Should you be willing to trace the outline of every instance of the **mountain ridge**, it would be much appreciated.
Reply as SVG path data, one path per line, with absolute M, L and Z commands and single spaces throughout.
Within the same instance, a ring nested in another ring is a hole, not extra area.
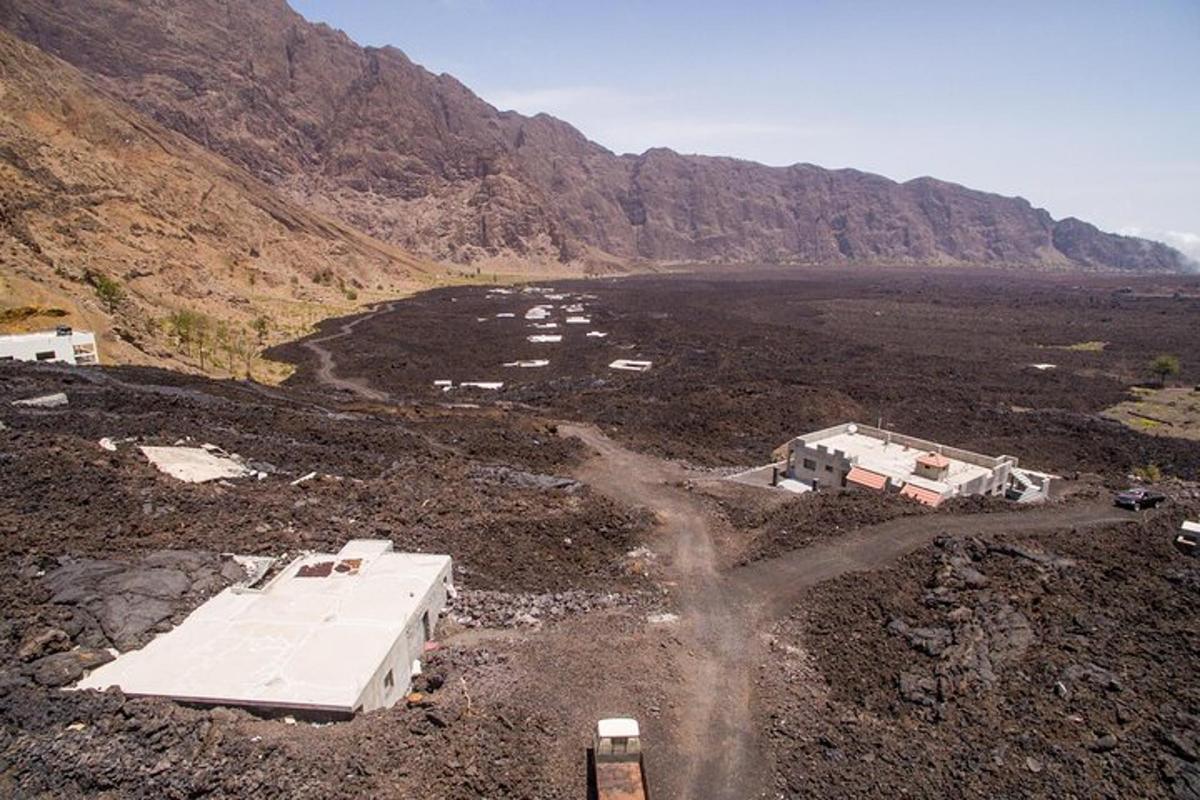
M 1058 221 L 1023 198 L 998 196 L 927 177 L 901 183 L 854 169 L 831 170 L 805 163 L 777 167 L 721 156 L 682 155 L 666 148 L 617 155 L 559 118 L 496 109 L 448 73 L 434 74 L 394 47 L 360 47 L 340 30 L 307 21 L 281 0 L 169 0 L 154 3 L 90 0 L 10 0 L 0 12 L 0 25 L 92 74 L 109 91 L 159 121 L 237 163 L 304 205 L 405 248 L 431 257 L 469 263 L 508 258 L 584 263 L 697 262 L 1017 264 L 1054 269 L 1088 267 L 1170 272 L 1187 268 L 1185 257 L 1165 244 L 1107 233 L 1070 218 Z
M 253 365 L 262 377 L 264 365 L 254 363 L 257 349 L 296 336 L 318 319 L 355 310 L 361 302 L 392 297 L 428 283 L 434 265 L 279 197 L 270 187 L 224 159 L 94 89 L 75 68 L 0 29 L 0 291 L 0 325 L 4 331 L 43 329 L 63 323 L 95 330 L 101 337 L 101 358 L 108 363 L 148 363 L 211 371 L 219 356 L 223 374 L 243 373 Z M 170 326 L 171 315 L 189 313 L 187 342 Z

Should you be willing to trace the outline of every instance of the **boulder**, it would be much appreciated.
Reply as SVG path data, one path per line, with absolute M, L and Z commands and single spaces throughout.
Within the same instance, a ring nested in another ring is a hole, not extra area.
M 32 664 L 32 676 L 37 683 L 49 687 L 61 687 L 77 681 L 84 674 L 84 667 L 74 653 L 67 652 L 50 655 L 38 660 Z
M 157 625 L 172 616 L 173 606 L 161 599 L 135 594 L 121 594 L 107 597 L 101 601 L 92 609 L 105 634 L 121 651 L 140 645 L 146 634 Z
M 20 661 L 33 661 L 49 655 L 67 650 L 71 647 L 71 640 L 67 633 L 57 628 L 43 628 L 32 631 L 25 637 L 18 649 L 17 656 Z
M 98 587 L 103 594 L 135 594 L 164 599 L 176 599 L 186 594 L 191 585 L 191 581 L 186 574 L 178 569 L 170 568 L 153 567 L 146 569 L 135 569 L 113 575 L 102 580 Z

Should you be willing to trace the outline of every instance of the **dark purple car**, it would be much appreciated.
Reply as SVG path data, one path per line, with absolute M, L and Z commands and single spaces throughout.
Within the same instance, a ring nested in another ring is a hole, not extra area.
M 1137 511 L 1146 508 L 1152 508 L 1166 501 L 1166 496 L 1159 492 L 1141 487 L 1128 489 L 1115 495 L 1114 500 L 1115 505 Z

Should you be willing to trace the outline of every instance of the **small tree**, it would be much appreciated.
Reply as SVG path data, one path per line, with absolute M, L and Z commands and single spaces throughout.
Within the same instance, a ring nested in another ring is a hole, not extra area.
M 251 377 L 251 369 L 256 353 L 249 333 L 244 328 L 238 327 L 230 332 L 227 346 L 230 359 L 230 373 L 236 377 L 234 365 L 234 358 L 244 369 L 247 380 Z
M 115 280 L 101 273 L 92 273 L 89 278 L 99 300 L 109 313 L 113 313 L 124 297 L 124 293 L 119 283 Z
M 253 327 L 257 336 L 258 344 L 261 346 L 265 344 L 271 326 L 270 319 L 264 315 L 259 315 L 253 322 Z
M 211 321 L 207 316 L 197 313 L 195 328 L 193 332 L 193 338 L 195 345 L 195 350 L 201 371 L 205 371 L 206 359 L 212 352 L 212 345 L 213 337 L 211 327 Z
M 199 312 L 185 309 L 171 313 L 166 322 L 169 334 L 176 340 L 180 349 L 185 351 L 188 355 L 192 355 L 192 345 L 195 339 L 196 335 L 202 324 L 202 316 Z
M 218 354 L 223 352 L 225 354 L 227 367 L 232 376 L 234 368 L 234 355 L 231 348 L 231 336 L 228 323 L 222 319 L 216 323 L 214 338 L 215 343 L 214 348 L 214 363 Z
M 1178 357 L 1170 354 L 1162 354 L 1153 359 L 1150 364 L 1150 372 L 1157 380 L 1160 387 L 1165 385 L 1168 378 L 1176 376 L 1180 373 L 1180 362 Z

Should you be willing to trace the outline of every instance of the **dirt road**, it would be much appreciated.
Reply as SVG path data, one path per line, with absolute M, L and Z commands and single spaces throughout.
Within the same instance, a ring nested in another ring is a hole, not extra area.
M 679 610 L 677 645 L 669 651 L 684 679 L 669 689 L 671 705 L 679 713 L 666 741 L 654 742 L 649 764 L 658 797 L 748 800 L 769 796 L 771 772 L 755 720 L 754 673 L 767 656 L 764 633 L 814 585 L 850 572 L 879 569 L 946 533 L 984 536 L 1068 527 L 1082 528 L 1138 519 L 1104 505 L 1078 505 L 1003 513 L 903 518 L 863 529 L 839 539 L 723 573 L 719 571 L 715 541 L 731 534 L 700 498 L 683 486 L 685 481 L 704 478 L 669 461 L 631 451 L 589 424 L 561 423 L 560 435 L 578 437 L 593 453 L 576 471 L 575 477 L 613 500 L 654 511 L 658 522 L 657 548 L 670 559 L 666 583 L 672 588 Z M 303 343 L 319 357 L 318 379 L 372 401 L 386 402 L 389 396 L 360 379 L 338 378 L 334 356 L 322 344 L 351 334 L 357 324 L 390 309 L 385 305 L 369 315 L 347 322 L 337 332 Z M 613 674 L 620 674 L 619 661 L 613 665 Z
M 670 742 L 659 743 L 668 750 L 650 764 L 668 765 L 668 774 L 652 774 L 660 797 L 736 800 L 766 796 L 769 771 L 753 719 L 752 675 L 766 654 L 762 634 L 812 586 L 850 572 L 879 569 L 946 533 L 980 536 L 1138 521 L 1138 517 L 1101 503 L 984 514 L 902 518 L 864 529 L 833 542 L 810 547 L 722 574 L 717 571 L 713 532 L 722 524 L 681 482 L 694 477 L 678 465 L 625 449 L 592 426 L 562 424 L 559 433 L 580 438 L 594 454 L 575 474 L 596 490 L 622 502 L 646 507 L 657 513 L 661 544 L 672 558 L 670 579 L 676 586 L 681 618 L 678 651 L 674 653 L 688 679 L 674 688 L 676 706 L 683 710 Z
M 755 735 L 752 714 L 751 679 L 759 648 L 748 620 L 759 616 L 717 572 L 712 526 L 720 523 L 710 517 L 698 499 L 676 484 L 688 477 L 683 470 L 670 463 L 622 448 L 592 426 L 560 425 L 560 434 L 578 437 L 596 453 L 575 476 L 610 498 L 653 510 L 658 517 L 660 540 L 668 550 L 680 613 L 677 657 L 686 680 L 675 688 L 675 704 L 681 711 L 679 723 L 666 746 L 670 757 L 654 759 L 657 763 L 674 765 L 669 774 L 655 774 L 656 794 L 665 797 L 746 800 L 764 795 L 767 770 Z
M 316 378 L 320 382 L 338 389 L 350 392 L 370 401 L 383 402 L 389 400 L 389 395 L 385 392 L 372 388 L 368 381 L 358 378 L 346 378 L 337 376 L 335 357 L 324 344 L 351 335 L 357 326 L 380 315 L 394 310 L 395 301 L 378 306 L 368 313 L 353 318 L 338 327 L 335 333 L 305 340 L 301 344 L 317 357 Z
M 793 551 L 777 558 L 754 563 L 729 572 L 728 579 L 741 594 L 762 599 L 772 618 L 785 613 L 809 587 L 847 573 L 879 569 L 944 534 L 969 535 L 983 538 L 1000 533 L 1027 533 L 1064 528 L 1083 528 L 1123 522 L 1137 522 L 1138 516 L 1116 508 L 1110 503 L 1098 502 L 1082 505 L 1054 506 L 997 513 L 905 517 L 868 527 L 836 540 Z

